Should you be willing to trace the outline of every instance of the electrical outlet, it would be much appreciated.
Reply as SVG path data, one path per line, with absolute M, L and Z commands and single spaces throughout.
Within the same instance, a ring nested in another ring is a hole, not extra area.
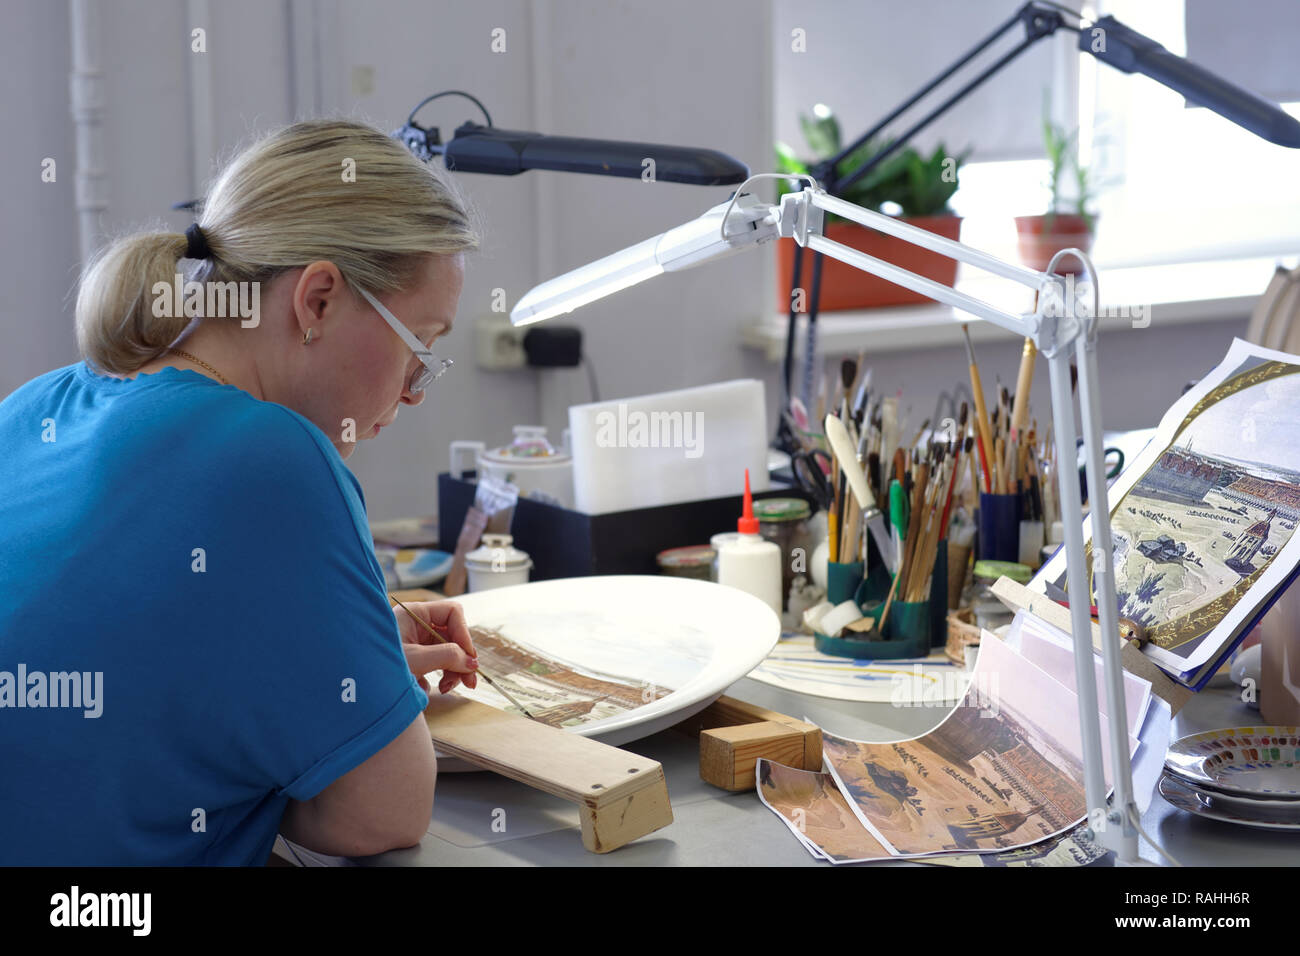
M 512 325 L 507 315 L 495 313 L 478 317 L 475 324 L 476 359 L 479 368 L 487 370 L 511 370 L 525 367 L 526 363 L 523 341 L 527 329 Z

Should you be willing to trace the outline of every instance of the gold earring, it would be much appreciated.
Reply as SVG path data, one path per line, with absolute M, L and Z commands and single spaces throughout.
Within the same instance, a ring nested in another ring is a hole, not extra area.
M 309 345 L 312 338 L 313 330 L 309 328 L 305 334 L 303 341 L 303 345 Z

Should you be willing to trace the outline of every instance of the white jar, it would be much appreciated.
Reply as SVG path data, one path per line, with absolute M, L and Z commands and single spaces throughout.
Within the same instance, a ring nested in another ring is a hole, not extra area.
M 482 441 L 453 441 L 450 446 L 450 474 L 458 478 L 463 475 L 463 458 L 472 453 L 478 477 L 494 476 L 519 488 L 520 494 L 540 502 L 570 509 L 574 506 L 573 460 L 568 451 L 555 449 L 547 440 L 545 427 L 516 425 L 513 430 L 515 438 L 510 445 L 488 450 Z
M 479 547 L 466 555 L 466 566 L 468 574 L 468 591 L 475 592 L 527 583 L 533 563 L 527 553 L 513 547 L 511 534 L 484 534 Z

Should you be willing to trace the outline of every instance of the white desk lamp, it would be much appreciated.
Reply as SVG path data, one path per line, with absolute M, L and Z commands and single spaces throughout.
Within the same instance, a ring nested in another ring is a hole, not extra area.
M 1097 341 L 1097 276 L 1090 260 L 1079 249 L 1064 250 L 1051 259 L 1046 273 L 1035 272 L 827 194 L 810 178 L 763 173 L 746 181 L 731 198 L 692 221 L 530 289 L 511 312 L 512 325 L 525 325 L 561 314 L 666 271 L 684 269 L 783 237 L 829 256 L 1032 339 L 1048 363 L 1058 458 L 1062 463 L 1076 460 L 1078 431 L 1074 414 L 1070 370 L 1071 355 L 1076 358 L 1088 490 L 1092 504 L 1093 547 L 1114 789 L 1113 810 L 1107 806 L 1088 599 L 1071 600 L 1070 608 L 1089 828 L 1124 863 L 1140 862 L 1137 851 L 1138 812 L 1134 798 L 1125 708 L 1098 388 Z M 826 238 L 821 231 L 826 211 L 1037 290 L 1036 312 L 1017 316 L 971 296 Z M 1080 491 L 1073 469 L 1059 469 L 1060 504 L 1064 529 L 1069 593 L 1088 595 Z M 1059 259 L 1072 255 L 1083 264 L 1092 283 L 1092 304 L 1083 306 L 1053 271 Z M 756 178 L 806 178 L 811 185 L 784 196 L 776 207 L 743 191 Z

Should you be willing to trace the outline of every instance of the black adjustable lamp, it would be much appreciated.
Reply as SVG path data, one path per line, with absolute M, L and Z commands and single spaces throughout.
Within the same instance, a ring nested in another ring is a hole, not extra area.
M 1169 51 L 1156 42 L 1107 15 L 1085 27 L 1080 13 L 1048 0 L 1030 0 L 969 51 L 852 143 L 835 155 L 810 168 L 809 173 L 834 197 L 867 175 L 915 135 L 1035 43 L 1063 28 L 1078 32 L 1078 49 L 1126 73 L 1140 73 L 1183 95 L 1191 103 L 1205 107 L 1270 142 L 1287 147 L 1300 147 L 1300 122 L 1274 104 Z M 840 164 L 853 153 L 1018 25 L 1025 33 L 1020 42 L 854 170 L 840 171 Z M 807 355 L 814 355 L 820 290 L 822 253 L 814 251 L 811 295 L 807 296 L 808 320 Z M 793 362 L 797 317 L 792 294 L 783 367 L 783 382 L 787 404 L 792 393 Z M 795 249 L 791 291 L 801 287 L 804 248 Z M 776 442 L 791 451 L 795 445 L 782 415 Z M 1079 25 L 1066 24 L 1062 13 L 1073 15 Z
M 442 154 L 447 170 L 513 176 L 530 169 L 561 171 L 630 178 L 643 178 L 646 160 L 654 161 L 654 179 L 659 181 L 708 186 L 740 184 L 749 176 L 748 166 L 717 150 L 627 141 L 555 136 L 527 131 L 507 130 L 494 127 L 486 109 L 473 95 L 459 91 L 445 91 L 423 99 L 410 113 L 406 124 L 393 133 L 424 161 Z M 448 95 L 461 95 L 473 101 L 483 113 L 487 125 L 468 122 L 458 127 L 449 143 L 442 143 L 438 129 L 420 127 L 414 116 L 429 101 Z
M 705 186 L 738 185 L 750 175 L 747 166 L 725 153 L 710 149 L 627 141 L 555 136 L 529 131 L 507 130 L 495 127 L 486 108 L 475 96 L 460 90 L 446 90 L 424 98 L 410 113 L 405 123 L 391 134 L 424 162 L 441 155 L 447 170 L 512 176 L 531 169 L 582 173 L 640 179 L 646 172 L 646 160 L 654 160 L 654 180 Z M 415 115 L 424 105 L 438 98 L 452 95 L 464 97 L 474 102 L 483 113 L 485 124 L 466 122 L 457 128 L 451 140 L 443 144 L 438 127 L 425 127 L 416 122 Z M 175 210 L 197 210 L 203 200 L 191 200 L 172 204 Z

